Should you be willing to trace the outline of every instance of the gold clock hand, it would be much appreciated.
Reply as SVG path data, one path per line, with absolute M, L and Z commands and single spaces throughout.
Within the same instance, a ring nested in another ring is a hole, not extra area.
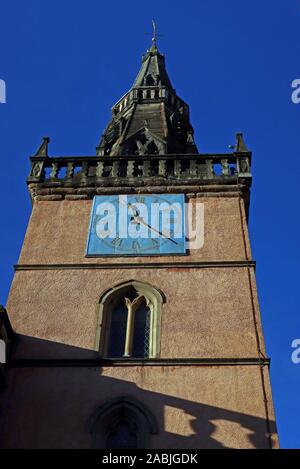
M 137 217 L 139 213 L 137 209 L 133 204 L 129 203 L 126 204 L 124 201 L 119 199 L 120 202 L 128 208 L 132 208 L 135 212 L 135 215 L 132 216 Z
M 147 227 L 154 232 L 155 232 L 160 235 L 177 245 L 179 244 L 174 240 L 162 232 L 157 230 L 150 225 L 144 222 L 142 218 L 138 216 L 138 212 L 137 208 L 133 205 L 129 203 L 127 204 L 121 200 L 121 202 L 122 204 L 132 208 L 134 210 L 135 210 L 136 215 L 133 215 L 133 219 L 138 223 L 140 223 Z
M 147 227 L 154 232 L 155 232 L 172 242 L 176 244 L 179 244 L 176 241 L 169 237 L 165 234 L 164 233 L 157 230 L 150 225 L 146 223 L 139 217 L 134 217 L 134 218 L 139 220 L 137 221 Z

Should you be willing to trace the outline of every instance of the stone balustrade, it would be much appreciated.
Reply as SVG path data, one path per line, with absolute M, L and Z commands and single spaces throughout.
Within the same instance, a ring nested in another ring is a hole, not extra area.
M 251 185 L 251 152 L 234 152 L 225 154 L 187 154 L 175 155 L 119 156 L 52 157 L 39 155 L 31 157 L 31 167 L 30 174 L 27 180 L 28 183 L 52 183 L 69 186 L 125 185 L 164 183 L 162 184 L 193 183 L 197 182 L 206 183 L 234 183 L 241 181 L 249 186 Z

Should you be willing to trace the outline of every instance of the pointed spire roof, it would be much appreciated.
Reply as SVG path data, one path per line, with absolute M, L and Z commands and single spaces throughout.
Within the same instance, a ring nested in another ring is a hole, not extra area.
M 146 55 L 142 57 L 142 65 L 140 70 L 132 87 L 144 86 L 147 81 L 147 77 L 151 77 L 158 83 L 163 86 L 165 86 L 174 91 L 170 80 L 167 73 L 165 66 L 165 60 L 164 55 L 159 53 L 158 49 L 154 43 L 148 51 L 147 51 Z
M 142 58 L 142 64 L 139 72 L 131 88 L 112 108 L 112 118 L 104 132 L 97 148 L 97 155 L 129 155 L 198 153 L 193 137 L 193 130 L 189 118 L 189 107 L 182 99 L 177 96 L 166 71 L 164 55 L 159 52 L 156 43 L 156 28 L 154 27 L 152 46 Z

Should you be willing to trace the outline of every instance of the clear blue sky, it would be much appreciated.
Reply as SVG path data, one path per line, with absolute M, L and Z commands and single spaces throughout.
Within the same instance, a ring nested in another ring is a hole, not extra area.
M 56 0 L 1 0 L 0 59 L 0 77 L 7 82 L 7 104 L 0 104 L 1 205 L 0 302 L 5 304 L 13 273 L 12 265 L 17 262 L 31 208 L 25 182 L 29 169 L 29 155 L 34 153 L 44 135 L 51 136 L 50 155 L 95 154 L 95 146 L 110 116 L 110 108 L 131 85 L 139 68 L 141 56 L 150 44 L 150 38 L 143 33 L 151 30 L 151 17 L 155 17 L 163 37 L 159 41 L 159 49 L 165 53 L 169 75 L 179 95 L 189 103 L 198 147 L 203 152 L 223 152 L 233 143 L 235 131 L 243 131 L 248 145 L 253 152 L 253 185 L 250 216 L 250 231 L 254 258 L 257 262 L 257 276 L 261 308 L 268 355 L 272 357 L 271 376 L 281 447 L 300 447 L 300 398 L 300 366 L 291 363 L 291 341 L 300 337 L 299 252 L 300 106 L 291 102 L 291 81 L 300 77 L 300 2 L 296 0 L 228 0 L 142 1 Z

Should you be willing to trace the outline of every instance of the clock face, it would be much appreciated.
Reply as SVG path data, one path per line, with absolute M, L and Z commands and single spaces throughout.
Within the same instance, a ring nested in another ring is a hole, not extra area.
M 90 221 L 86 255 L 91 257 L 100 256 L 140 256 L 176 254 L 186 254 L 185 231 L 185 207 L 183 194 L 138 194 L 136 195 L 125 195 L 95 196 L 93 203 Z

